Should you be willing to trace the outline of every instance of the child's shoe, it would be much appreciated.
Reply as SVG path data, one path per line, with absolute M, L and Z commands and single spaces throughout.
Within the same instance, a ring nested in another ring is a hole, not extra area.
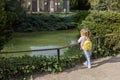
M 88 66 L 87 63 L 87 62 L 86 60 L 83 64 L 83 65 Z
M 88 65 L 89 70 L 91 67 L 91 65 Z

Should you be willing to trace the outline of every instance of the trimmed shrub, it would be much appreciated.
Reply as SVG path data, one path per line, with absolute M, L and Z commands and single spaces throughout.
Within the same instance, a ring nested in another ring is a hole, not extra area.
M 14 27 L 14 31 L 22 32 L 37 31 L 54 30 L 62 30 L 71 29 L 76 27 L 75 23 L 72 21 L 71 16 L 62 17 L 50 14 L 28 14 L 26 15 L 25 15 L 19 19 L 16 20 Z

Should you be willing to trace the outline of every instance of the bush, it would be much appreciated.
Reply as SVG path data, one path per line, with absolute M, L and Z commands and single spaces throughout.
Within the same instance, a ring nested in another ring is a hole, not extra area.
M 98 12 L 91 12 L 91 14 L 89 14 L 89 16 L 82 22 L 83 23 L 79 25 L 79 28 L 84 27 L 86 27 L 90 29 L 92 34 L 92 35 L 97 36 L 102 36 L 107 34 L 111 34 L 115 33 L 116 34 L 120 33 L 120 24 L 119 26 L 120 22 L 120 13 L 116 12 L 109 12 L 105 11 L 102 11 Z
M 79 29 L 84 28 L 82 27 L 89 28 L 91 32 L 91 36 L 93 37 L 98 36 L 104 36 L 110 34 L 119 34 L 120 32 L 120 13 L 116 12 L 98 11 L 100 12 L 91 12 L 82 23 L 83 24 L 79 24 Z M 96 43 L 95 47 L 94 45 L 94 51 L 92 52 L 97 53 L 101 53 L 99 54 L 105 56 L 112 55 L 115 53 L 119 53 L 118 52 L 120 49 L 120 47 L 117 45 L 120 45 L 120 43 L 119 39 L 120 39 L 119 35 L 112 35 L 114 36 L 102 37 L 96 38 L 96 40 L 92 42 L 95 44 Z
M 10 57 L 8 58 L 0 57 L 0 79 L 7 80 L 13 79 L 17 79 L 18 80 L 19 77 L 19 79 L 22 78 L 26 78 L 26 77 L 35 73 L 50 72 L 54 73 L 57 72 L 63 71 L 64 69 L 73 67 L 74 65 L 74 63 L 72 59 L 68 57 L 64 57 L 66 56 L 60 58 L 60 64 L 58 64 L 57 59 L 57 57 L 53 57 L 49 58 L 41 56 L 37 57 L 33 56 L 34 57 L 27 56 L 23 56 L 25 57 Z
M 77 23 L 81 24 L 82 23 L 82 19 L 83 20 L 88 16 L 90 12 L 88 11 L 81 11 L 77 12 L 74 16 L 73 14 L 73 20 Z
M 66 56 L 72 59 L 73 61 L 74 59 L 74 64 L 82 63 L 85 59 L 84 54 L 83 56 L 83 52 L 84 51 L 80 50 L 80 45 L 75 45 L 77 46 L 69 47 L 68 49 L 64 54 L 64 56 Z
M 67 29 L 71 29 L 76 27 L 75 23 L 73 22 L 70 16 L 62 17 L 50 14 L 29 14 L 25 15 L 19 19 L 17 19 L 14 26 L 14 30 L 17 31 L 21 32 L 32 31 L 37 31 L 52 30 L 61 30 L 65 29 L 63 30 Z

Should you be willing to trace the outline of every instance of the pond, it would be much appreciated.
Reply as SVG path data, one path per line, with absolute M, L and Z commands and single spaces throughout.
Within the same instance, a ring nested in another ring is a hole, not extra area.
M 58 55 L 57 54 L 57 50 L 49 50 L 45 51 L 39 51 L 33 52 L 32 51 L 31 56 L 44 56 L 49 57 Z M 30 47 L 31 49 L 31 50 L 44 49 L 58 48 L 62 46 L 34 46 Z M 60 50 L 60 55 L 63 55 L 64 53 L 64 52 L 61 48 Z
M 45 57 L 57 56 L 57 50 L 48 50 L 46 51 L 39 51 L 33 52 L 32 51 L 31 56 L 47 56 Z M 32 50 L 45 49 L 58 48 L 62 46 L 57 46 L 51 45 L 49 46 L 32 46 L 30 47 L 31 49 Z M 67 50 L 67 48 L 65 49 L 60 49 L 60 55 L 63 55 L 65 50 Z M 71 39 L 70 42 L 71 40 L 70 44 L 74 44 L 75 42 L 75 40 Z

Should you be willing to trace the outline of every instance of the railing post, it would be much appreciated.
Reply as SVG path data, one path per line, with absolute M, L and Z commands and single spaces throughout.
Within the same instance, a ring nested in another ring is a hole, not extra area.
M 58 59 L 58 65 L 60 62 L 60 49 L 57 49 L 57 53 Z

